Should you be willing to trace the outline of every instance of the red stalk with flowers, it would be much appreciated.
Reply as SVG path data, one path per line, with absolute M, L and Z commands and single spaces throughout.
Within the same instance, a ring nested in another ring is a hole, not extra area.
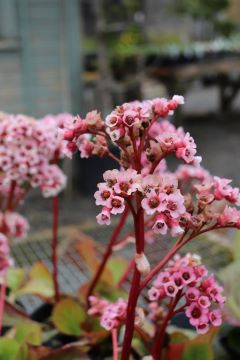
M 103 207 L 97 218 L 99 224 L 109 225 L 113 215 L 123 214 L 111 238 L 99 268 L 89 287 L 87 294 L 88 314 L 100 316 L 100 322 L 103 328 L 112 332 L 113 353 L 116 360 L 120 351 L 122 360 L 129 360 L 134 331 L 138 332 L 144 321 L 144 310 L 138 307 L 139 296 L 146 287 L 151 286 L 148 291 L 149 303 L 148 318 L 156 324 L 156 330 L 152 345 L 148 345 L 150 354 L 149 359 L 161 360 L 166 328 L 172 317 L 180 312 L 185 312 L 191 325 L 201 334 L 206 333 L 211 326 L 218 326 L 222 323 L 221 308 L 225 301 L 221 288 L 201 263 L 200 256 L 188 254 L 182 257 L 176 253 L 186 244 L 201 234 L 213 230 L 226 227 L 240 227 L 240 213 L 237 208 L 222 204 L 227 201 L 234 205 L 239 205 L 239 189 L 230 186 L 230 180 L 213 177 L 200 166 L 201 157 L 196 156 L 196 145 L 192 137 L 181 128 L 177 128 L 164 118 L 172 114 L 184 101 L 183 97 L 175 95 L 171 100 L 160 98 L 147 101 L 126 103 L 118 107 L 103 121 L 96 111 L 88 113 L 85 119 L 77 117 L 71 126 L 61 130 L 63 141 L 66 141 L 65 154 L 71 158 L 73 152 L 79 149 L 81 157 L 98 156 L 111 156 L 121 168 L 107 171 L 103 174 L 104 181 L 98 185 L 98 190 L 95 194 L 96 204 Z M 129 212 L 132 216 L 134 227 L 133 235 L 135 244 L 135 254 L 120 282 L 121 286 L 133 268 L 128 300 L 119 299 L 116 303 L 112 303 L 93 294 L 107 262 L 115 248 L 124 246 L 128 243 L 126 235 L 121 241 L 118 238 Z M 174 245 L 153 268 L 145 255 L 145 250 L 154 238 L 169 234 L 175 239 Z M 180 165 L 174 173 L 167 170 L 166 159 L 169 154 L 175 154 L 177 158 L 184 161 L 187 165 Z M 125 330 L 123 342 L 118 344 L 118 332 L 123 325 Z M 119 148 L 119 158 L 112 154 L 110 143 Z
M 61 114 L 57 116 L 48 116 L 43 119 L 38 120 L 22 115 L 12 115 L 5 113 L 1 113 L 0 116 L 0 267 L 1 283 L 0 308 L 0 328 L 2 325 L 6 286 L 6 273 L 9 266 L 13 263 L 10 257 L 10 245 L 12 241 L 19 240 L 25 237 L 29 229 L 29 225 L 27 221 L 23 216 L 16 212 L 18 208 L 23 202 L 30 190 L 38 187 L 44 197 L 53 197 L 53 239 L 52 243 L 53 263 L 53 280 L 55 292 L 55 300 L 59 301 L 59 292 L 57 274 L 57 251 L 58 205 L 58 194 L 65 186 L 66 182 L 66 178 L 62 171 L 57 165 L 59 157 L 62 157 L 63 153 L 62 142 L 58 137 L 57 129 L 73 119 L 72 115 L 68 114 Z

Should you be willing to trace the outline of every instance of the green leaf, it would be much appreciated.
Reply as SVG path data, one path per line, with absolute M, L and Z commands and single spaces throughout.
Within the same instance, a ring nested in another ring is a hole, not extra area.
M 82 332 L 81 325 L 86 319 L 86 314 L 82 307 L 81 307 L 79 303 L 70 298 L 61 300 L 58 304 L 56 304 L 53 310 L 52 320 L 53 320 L 55 326 L 57 327 L 59 331 L 68 335 L 80 336 Z
M 25 276 L 25 271 L 21 268 L 9 268 L 7 272 L 7 285 L 13 293 L 21 286 L 24 280 Z
M 41 326 L 38 324 L 33 322 L 27 321 L 23 322 L 16 325 L 16 330 L 15 339 L 18 343 L 23 344 L 21 343 L 26 343 L 37 346 L 41 344 Z
M 212 360 L 214 359 L 213 352 L 209 344 L 203 343 L 197 342 L 199 343 L 193 343 L 185 348 L 185 349 L 183 353 L 182 360 Z
M 20 296 L 21 295 L 31 294 L 38 295 L 44 298 L 52 298 L 54 295 L 54 289 L 52 275 L 44 264 L 40 262 L 36 262 L 30 270 L 28 279 L 24 285 L 16 291 L 16 295 Z
M 0 338 L 0 359 L 5 360 L 14 360 L 20 348 L 20 346 L 16 340 L 5 338 Z
M 179 344 L 189 340 L 189 339 L 186 334 L 182 333 L 184 332 L 176 331 L 171 334 L 171 336 L 170 340 L 171 344 Z
M 109 269 L 112 275 L 113 283 L 115 286 L 119 281 L 120 279 L 127 267 L 127 262 L 124 258 L 120 257 L 114 257 L 109 260 L 107 264 L 107 269 Z

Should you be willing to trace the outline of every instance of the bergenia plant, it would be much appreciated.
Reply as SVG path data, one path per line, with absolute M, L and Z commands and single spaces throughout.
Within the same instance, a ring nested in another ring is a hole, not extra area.
M 158 98 L 141 102 L 136 101 L 119 106 L 103 120 L 97 111 L 89 112 L 84 119 L 77 117 L 60 130 L 60 135 L 63 141 L 65 155 L 69 157 L 79 149 L 81 157 L 85 158 L 95 155 L 102 157 L 108 156 L 116 161 L 116 169 L 106 171 L 95 195 L 96 204 L 102 208 L 96 219 L 100 225 L 110 225 L 113 217 L 121 215 L 119 221 L 113 232 L 100 265 L 88 289 L 86 301 L 89 315 L 99 316 L 101 326 L 112 333 L 112 340 L 114 360 L 121 354 L 121 360 L 129 360 L 134 332 L 138 333 L 144 322 L 145 314 L 155 325 L 155 331 L 147 345 L 150 354 L 148 358 L 159 360 L 163 357 L 164 337 L 167 326 L 175 314 L 184 311 L 191 325 L 201 334 L 205 333 L 213 326 L 219 326 L 222 321 L 221 308 L 225 300 L 222 288 L 201 262 L 200 256 L 194 255 L 178 256 L 178 251 L 185 245 L 200 235 L 212 230 L 231 227 L 240 228 L 240 212 L 237 208 L 239 201 L 239 188 L 232 188 L 230 180 L 212 176 L 200 166 L 201 157 L 197 156 L 196 144 L 190 134 L 184 132 L 182 127 L 177 128 L 164 118 L 171 115 L 184 101 L 182 96 L 175 95 L 172 99 Z M 132 217 L 135 229 L 130 236 L 136 246 L 129 265 L 120 281 L 121 285 L 132 271 L 130 290 L 127 301 L 121 298 L 113 303 L 100 297 L 96 290 L 97 285 L 112 251 L 128 243 L 127 237 L 119 241 L 119 235 L 128 216 Z M 165 236 L 173 238 L 172 247 L 153 267 L 146 255 L 146 250 L 153 241 L 159 241 Z M 172 153 L 185 164 L 179 166 L 175 172 L 168 171 L 166 159 Z M 139 298 L 148 287 L 149 308 L 143 310 L 139 305 Z M 119 157 L 112 149 L 117 146 Z
M 16 212 L 31 189 L 39 188 L 44 197 L 53 197 L 54 218 L 53 227 L 53 274 L 55 289 L 55 298 L 59 298 L 57 275 L 56 243 L 57 239 L 57 194 L 65 187 L 66 181 L 66 177 L 60 168 L 57 164 L 58 160 L 63 154 L 63 146 L 62 142 L 58 137 L 57 128 L 67 124 L 69 117 L 72 121 L 72 116 L 67 114 L 62 114 L 55 117 L 51 116 L 38 120 L 22 115 L 13 115 L 1 112 L 0 117 L 0 268 L 1 282 L 0 313 L 0 327 L 2 324 L 2 318 L 6 284 L 6 272 L 8 267 L 13 262 L 10 258 L 9 249 L 10 242 L 15 239 L 20 239 L 25 236 L 29 228 L 28 222 L 23 216 Z

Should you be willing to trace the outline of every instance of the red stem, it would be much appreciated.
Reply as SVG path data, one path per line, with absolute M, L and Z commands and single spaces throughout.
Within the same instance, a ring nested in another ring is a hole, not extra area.
M 5 269 L 2 275 L 2 283 L 0 293 L 0 337 L 2 334 L 2 327 L 3 323 L 4 309 L 5 300 L 6 290 L 6 271 Z
M 117 334 L 117 329 L 113 329 L 112 332 L 112 340 L 113 356 L 113 360 L 118 360 L 118 349 Z
M 169 306 L 168 312 L 165 318 L 164 319 L 159 332 L 157 334 L 154 343 L 152 351 L 152 354 L 155 360 L 161 360 L 162 356 L 162 350 L 164 339 L 164 337 L 165 331 L 169 321 L 172 317 L 174 313 L 174 310 L 178 302 L 181 297 L 181 292 L 178 294 L 177 294 L 176 298 L 172 300 Z
M 58 238 L 58 233 L 59 213 L 59 200 L 58 196 L 54 196 L 52 201 L 53 211 L 53 220 L 52 237 L 52 241 L 51 245 L 52 249 L 52 257 L 53 273 L 54 293 L 55 298 L 55 302 L 58 302 L 60 298 L 59 286 L 58 281 L 58 256 L 57 252 Z
M 125 333 L 123 342 L 122 355 L 122 360 L 128 360 L 130 355 L 131 349 L 131 345 L 134 331 L 135 311 L 139 294 L 139 290 L 141 275 L 135 265 L 134 273 L 132 281 L 128 300 L 126 320 L 125 329 Z M 139 209 L 135 218 L 134 219 L 135 234 L 136 242 L 136 249 L 137 253 L 141 254 L 144 250 L 144 213 L 141 207 L 141 200 L 140 196 L 137 196 L 137 208 Z
M 129 208 L 127 206 L 120 219 L 118 224 L 114 230 L 111 237 L 110 242 L 109 242 L 105 252 L 101 263 L 90 285 L 88 289 L 86 300 L 86 301 L 88 305 L 88 301 L 89 297 L 93 292 L 102 274 L 108 259 L 111 255 L 113 246 L 117 240 L 120 233 L 124 225 L 127 218 L 129 212 Z
M 11 181 L 9 196 L 8 195 L 8 200 L 6 206 L 6 211 L 10 211 L 13 210 L 13 205 L 14 193 L 16 185 L 16 181 L 14 180 Z

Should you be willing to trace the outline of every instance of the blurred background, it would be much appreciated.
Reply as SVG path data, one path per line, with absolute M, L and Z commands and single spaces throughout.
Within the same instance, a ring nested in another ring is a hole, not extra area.
M 189 130 L 197 142 L 199 154 L 203 156 L 203 166 L 207 167 L 212 173 L 234 179 L 234 184 L 239 186 L 240 158 L 239 153 L 240 135 L 240 0 L 40 0 L 0 0 L 0 110 L 12 113 L 24 113 L 38 118 L 50 113 L 69 112 L 82 115 L 87 111 L 94 109 L 100 110 L 104 116 L 116 105 L 126 101 L 180 94 L 185 96 L 186 104 L 173 121 Z M 92 195 L 104 169 L 114 166 L 107 160 L 92 159 L 88 160 L 80 160 L 78 154 L 73 162 L 68 162 L 64 165 L 69 176 L 68 189 L 64 196 L 64 200 L 79 205 L 81 214 L 76 210 L 77 220 L 95 212 Z M 37 203 L 31 205 L 39 207 L 45 217 L 46 209 Z M 81 197 L 81 201 L 76 201 L 76 192 Z

